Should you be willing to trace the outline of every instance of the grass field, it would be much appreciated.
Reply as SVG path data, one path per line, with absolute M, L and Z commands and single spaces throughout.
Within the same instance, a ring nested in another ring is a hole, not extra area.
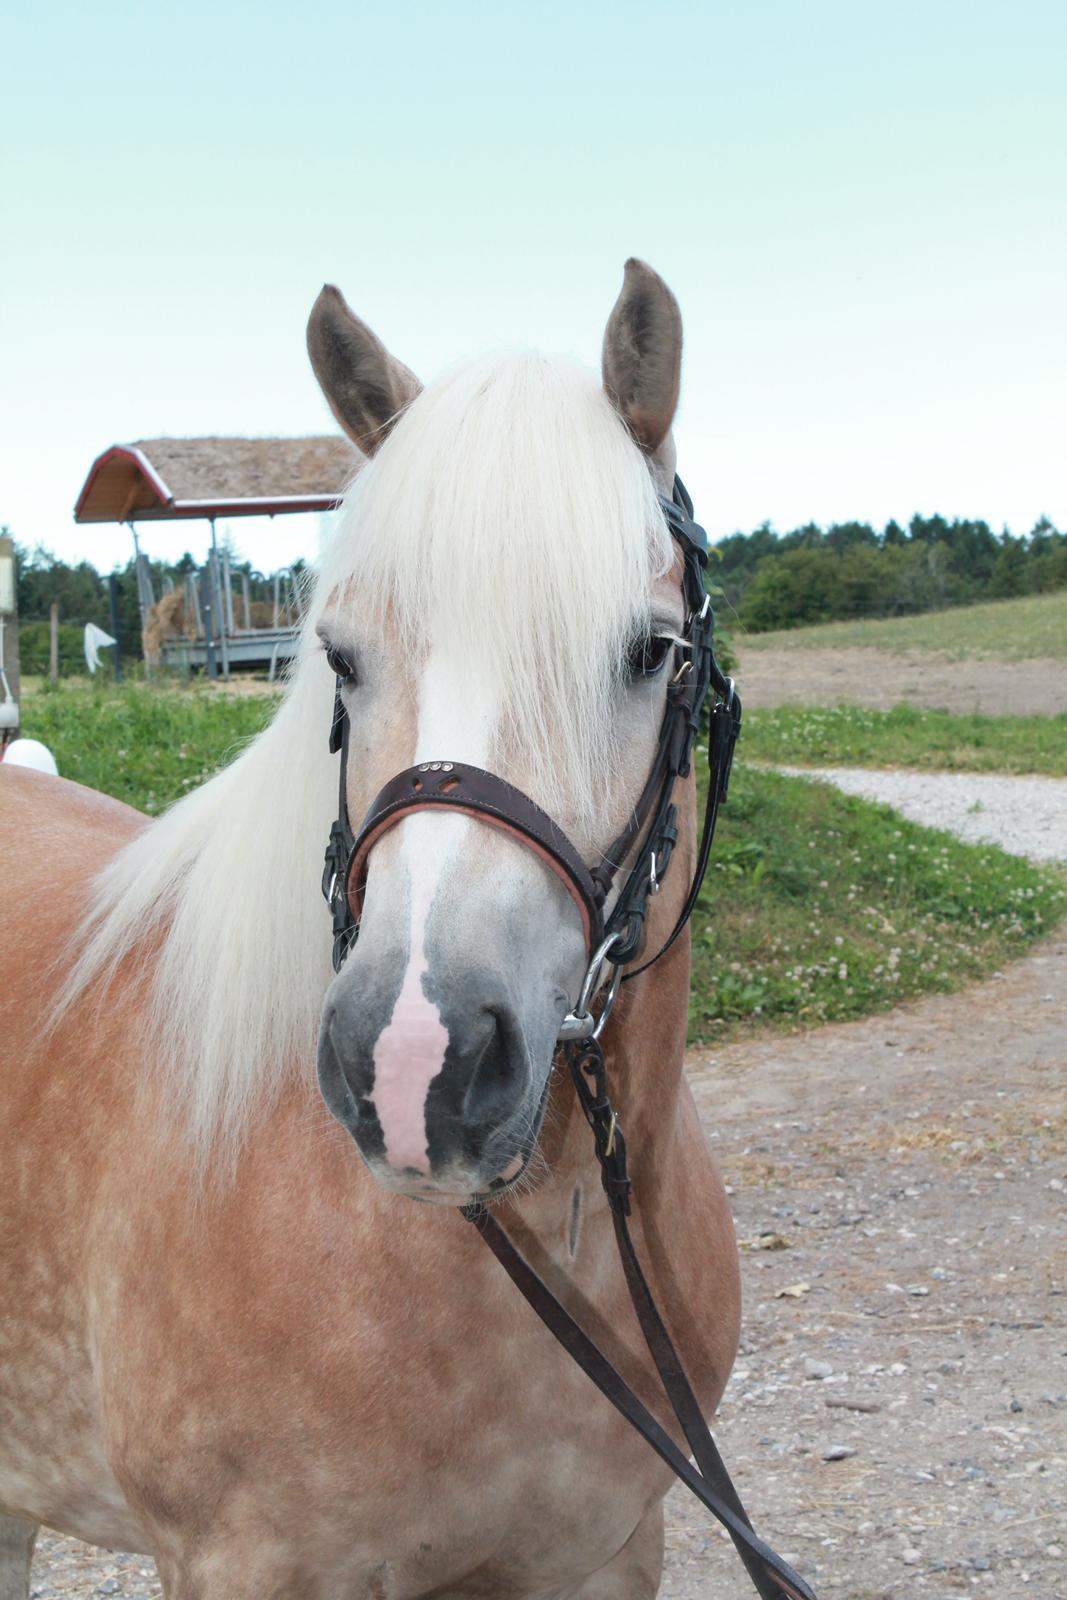
M 1067 590 L 904 617 L 828 623 L 792 630 L 735 636 L 735 643 L 745 652 L 772 649 L 797 649 L 863 647 L 898 653 L 908 651 L 936 653 L 955 659 L 970 657 L 995 657 L 1002 660 L 1049 658 L 1067 660 Z
M 741 750 L 745 758 L 789 765 L 845 765 L 1067 776 L 1067 715 L 997 717 L 978 714 L 955 714 L 904 705 L 886 711 L 854 706 L 809 709 L 805 707 L 785 706 L 746 712 Z
M 736 1031 L 858 1017 L 920 993 L 950 989 L 996 968 L 1051 925 L 1065 910 L 1064 878 L 989 847 L 971 847 L 904 821 L 887 810 L 819 785 L 743 767 L 735 773 L 707 881 L 693 922 L 694 954 L 690 1036 L 695 1040 L 718 1039 Z M 208 689 L 61 687 L 26 699 L 24 732 L 51 745 L 64 776 L 92 785 L 154 814 L 204 779 L 269 719 L 272 699 L 227 696 Z
M 149 814 L 157 814 L 204 780 L 266 724 L 274 708 L 274 697 L 228 695 L 209 688 L 167 688 L 128 684 L 118 689 L 104 683 L 70 686 L 62 682 L 55 690 L 41 689 L 23 699 L 23 733 L 47 743 L 56 758 L 61 775 L 110 794 Z

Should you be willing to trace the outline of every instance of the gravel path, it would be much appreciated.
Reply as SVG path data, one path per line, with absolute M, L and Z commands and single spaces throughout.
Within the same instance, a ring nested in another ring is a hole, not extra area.
M 993 843 L 1010 852 L 1045 861 L 1067 861 L 1067 779 L 1059 778 L 847 768 L 781 768 L 777 770 L 829 782 L 848 793 L 888 803 L 908 818 L 924 825 L 944 829 L 969 842 Z
M 706 1128 L 733 1196 L 746 1287 L 742 1347 L 718 1417 L 717 1437 L 757 1527 L 814 1582 L 822 1600 L 955 1600 L 964 1593 L 1006 1600 L 1067 1600 L 1067 943 L 1061 935 L 990 981 L 952 996 L 926 998 L 879 1017 L 787 1038 L 767 1037 L 691 1057 L 690 1073 Z M 668 1566 L 660 1600 L 751 1600 L 747 1582 L 689 1497 L 676 1490 L 669 1499 Z

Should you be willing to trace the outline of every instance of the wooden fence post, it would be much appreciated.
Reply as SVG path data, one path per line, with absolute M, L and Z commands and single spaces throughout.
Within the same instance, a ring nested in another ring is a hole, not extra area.
M 57 602 L 52 602 L 50 610 L 50 654 L 49 675 L 50 683 L 54 686 L 58 684 L 59 672 L 59 607 Z
M 118 683 L 123 681 L 122 643 L 119 619 L 118 594 L 118 581 L 115 573 L 111 573 L 108 580 L 109 600 L 109 608 L 111 631 L 115 641 L 114 650 L 114 681 Z

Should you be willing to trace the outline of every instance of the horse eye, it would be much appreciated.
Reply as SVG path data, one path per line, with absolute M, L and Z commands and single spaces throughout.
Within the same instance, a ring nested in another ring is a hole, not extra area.
M 332 671 L 348 686 L 353 686 L 358 681 L 355 669 L 351 662 L 335 647 L 327 646 L 325 651 L 327 661 Z
M 661 669 L 670 652 L 673 642 L 669 637 L 658 635 L 643 635 L 633 641 L 627 653 L 626 670 L 631 679 L 645 678 L 653 676 Z

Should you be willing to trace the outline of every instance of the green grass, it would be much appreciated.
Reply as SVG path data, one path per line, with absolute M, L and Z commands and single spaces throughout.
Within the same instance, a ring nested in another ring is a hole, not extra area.
M 55 755 L 61 776 L 103 791 L 149 814 L 156 814 L 206 779 L 267 723 L 277 701 L 271 696 L 226 694 L 207 688 L 149 687 L 141 684 L 69 686 L 61 682 L 55 689 L 43 689 L 23 699 L 23 734 L 45 742 Z
M 904 705 L 886 711 L 848 706 L 829 708 L 784 707 L 746 711 L 742 748 L 745 758 L 789 765 L 845 765 L 1067 776 L 1067 714 L 994 717 L 980 714 L 955 714 Z
M 733 778 L 710 869 L 694 918 L 690 1039 L 708 1042 L 757 1025 L 787 1027 L 862 1017 L 919 994 L 949 991 L 995 970 L 1055 923 L 1067 909 L 1063 874 L 1008 855 L 995 847 L 965 845 L 950 835 L 911 824 L 889 808 L 844 795 L 830 786 L 741 767 Z
M 1067 590 L 904 617 L 828 623 L 792 630 L 745 635 L 734 639 L 744 652 L 777 649 L 864 647 L 894 652 L 913 651 L 942 654 L 954 659 L 991 656 L 1004 661 L 1043 658 L 1067 659 Z
M 988 847 L 967 846 L 904 821 L 889 811 L 823 786 L 741 766 L 733 779 L 707 881 L 695 916 L 691 1035 L 697 1041 L 770 1026 L 793 1026 L 865 1015 L 919 993 L 950 989 L 992 970 L 1052 924 L 1065 910 L 1063 877 Z M 24 731 L 51 746 L 64 776 L 93 786 L 154 814 L 203 780 L 267 722 L 275 703 L 272 697 L 241 697 L 206 688 L 61 686 L 26 697 Z

